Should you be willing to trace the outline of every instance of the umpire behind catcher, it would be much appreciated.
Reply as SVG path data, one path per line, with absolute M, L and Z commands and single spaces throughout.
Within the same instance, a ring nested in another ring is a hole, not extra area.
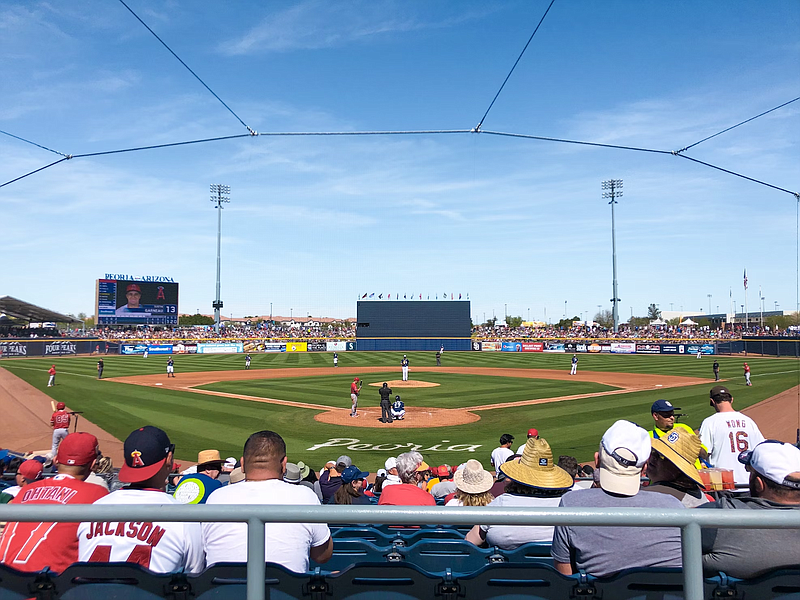
M 392 393 L 391 389 L 385 381 L 379 391 L 379 393 L 381 398 L 380 403 L 382 414 L 381 422 L 386 423 L 392 423 L 393 420 L 391 414 L 391 402 L 390 398 Z

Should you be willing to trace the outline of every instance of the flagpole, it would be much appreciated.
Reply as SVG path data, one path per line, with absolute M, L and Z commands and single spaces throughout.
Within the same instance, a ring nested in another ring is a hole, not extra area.
M 745 268 L 744 276 L 744 280 L 745 302 L 745 333 L 747 330 L 749 322 L 748 315 L 747 292 L 747 283 L 746 270 Z

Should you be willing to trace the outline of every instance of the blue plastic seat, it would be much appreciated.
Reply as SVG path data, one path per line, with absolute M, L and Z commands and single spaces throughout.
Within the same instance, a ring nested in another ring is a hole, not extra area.
M 504 558 L 492 549 L 482 549 L 464 540 L 421 540 L 410 546 L 404 547 L 399 545 L 396 549 L 406 562 L 414 565 L 429 573 L 442 574 L 449 570 L 457 576 L 474 573 L 489 564 L 496 562 L 504 562 Z
M 308 564 L 311 571 L 318 567 L 324 572 L 342 571 L 356 564 L 366 562 L 387 562 L 392 560 L 393 545 L 379 546 L 367 540 L 356 538 L 335 538 L 333 542 L 333 553 L 330 559 L 323 564 L 318 564 L 312 561 Z M 402 560 L 401 556 L 396 554 L 395 560 Z
M 779 569 L 752 579 L 747 580 L 731 578 L 722 573 L 713 579 L 717 584 L 717 589 L 722 592 L 716 597 L 730 598 L 732 600 L 755 598 L 759 599 L 764 598 L 780 600 L 800 600 L 800 567 L 791 569 Z
M 456 578 L 453 585 L 457 594 L 451 597 L 466 600 L 478 599 L 483 600 L 550 600 L 576 598 L 601 598 L 596 593 L 592 578 L 582 574 L 567 576 L 561 575 L 553 567 L 546 565 L 498 563 L 487 566 L 473 574 Z M 605 599 L 618 600 L 613 596 L 601 596 Z

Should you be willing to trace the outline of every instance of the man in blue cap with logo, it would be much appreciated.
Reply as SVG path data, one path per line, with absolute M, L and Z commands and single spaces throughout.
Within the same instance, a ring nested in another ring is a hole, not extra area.
M 654 439 L 660 439 L 667 436 L 674 428 L 683 429 L 691 434 L 696 434 L 689 426 L 683 423 L 676 423 L 675 410 L 681 410 L 680 407 L 675 407 L 667 400 L 663 399 L 659 399 L 652 404 L 651 413 L 655 423 L 653 428 L 649 432 L 650 437 Z M 695 468 L 699 469 L 708 466 L 703 464 L 707 458 L 707 449 L 702 445 L 700 453 L 700 457 L 695 464 Z

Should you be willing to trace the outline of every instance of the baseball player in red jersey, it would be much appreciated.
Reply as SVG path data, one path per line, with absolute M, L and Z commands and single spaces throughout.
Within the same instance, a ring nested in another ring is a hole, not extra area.
M 99 452 L 97 438 L 89 433 L 81 432 L 68 435 L 61 443 L 57 455 L 58 475 L 26 485 L 11 503 L 29 505 L 89 504 L 109 493 L 103 487 L 83 481 L 91 473 Z M 39 571 L 48 566 L 54 571 L 59 572 L 78 560 L 77 523 L 60 522 L 56 523 L 8 522 L 0 542 L 0 562 L 19 570 L 28 572 Z
M 60 442 L 68 435 L 68 430 L 70 423 L 71 417 L 69 412 L 65 410 L 65 404 L 59 401 L 56 405 L 56 410 L 51 417 L 51 425 L 53 428 L 52 445 L 50 457 L 55 459 Z
M 55 365 L 52 365 L 50 369 L 48 370 L 49 378 L 48 382 L 47 387 L 51 387 L 55 385 L 55 378 L 56 372 Z
M 361 389 L 361 385 L 360 381 L 357 376 L 351 384 L 351 393 L 350 393 L 352 404 L 350 417 L 357 417 L 359 416 L 357 412 L 358 398 Z
M 751 371 L 749 366 L 745 361 L 744 366 L 744 375 L 746 382 L 747 387 L 752 385 L 750 378 L 751 376 Z
M 83 522 L 78 527 L 79 558 L 83 562 L 133 562 L 158 573 L 169 573 L 180 571 L 195 573 L 202 571 L 205 565 L 200 523 L 160 522 Z M 165 492 L 168 476 L 172 469 L 174 448 L 165 432 L 157 427 L 147 426 L 130 433 L 124 444 L 125 463 L 119 473 L 120 481 L 131 484 L 126 488 L 115 491 L 98 500 L 95 504 L 164 505 L 178 505 L 182 503 Z

